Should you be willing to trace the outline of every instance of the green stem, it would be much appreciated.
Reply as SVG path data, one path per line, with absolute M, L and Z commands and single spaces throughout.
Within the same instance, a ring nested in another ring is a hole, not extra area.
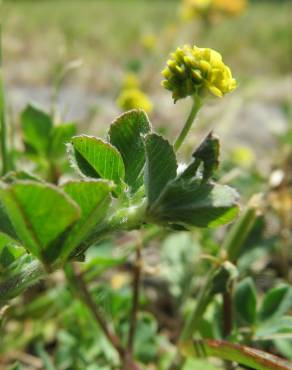
M 237 362 L 237 363 L 251 368 L 257 370 L 292 370 L 292 366 L 289 362 L 265 352 L 248 347 L 223 341 L 212 340 L 206 339 L 207 340 L 191 341 L 183 346 L 181 349 L 185 356 L 192 357 L 198 357 L 199 354 L 206 356 L 215 357 L 228 361 Z
M 136 229 L 139 229 L 145 219 L 145 216 L 147 204 L 145 200 L 142 203 L 136 206 L 132 206 L 127 208 L 122 208 L 116 211 L 106 222 L 101 224 L 90 236 L 78 249 L 78 255 L 85 250 L 91 245 L 96 244 L 101 238 L 105 237 L 110 234 L 119 231 L 128 231 Z
M 197 95 L 195 95 L 191 98 L 193 98 L 193 103 L 191 111 L 186 121 L 182 130 L 179 135 L 174 144 L 174 147 L 175 151 L 178 151 L 186 137 L 191 128 L 195 118 L 199 110 L 202 106 L 203 103 L 201 98 Z
M 237 275 L 237 270 L 235 266 L 228 261 L 224 261 L 219 265 L 213 267 L 208 276 L 205 284 L 200 291 L 195 309 L 191 314 L 189 318 L 186 322 L 184 326 L 179 340 L 179 344 L 182 344 L 191 340 L 194 334 L 198 329 L 206 309 L 210 302 L 214 299 L 214 295 L 227 292 Z
M 141 238 L 136 245 L 136 254 L 135 263 L 133 271 L 133 288 L 132 305 L 132 309 L 130 319 L 130 324 L 128 342 L 127 350 L 130 355 L 132 355 L 137 324 L 138 311 L 139 307 L 139 302 L 141 282 L 142 262 L 141 250 L 142 248 L 142 243 Z M 140 238 L 140 236 L 137 237 Z
M 193 334 L 197 331 L 203 315 L 208 305 L 213 298 L 213 281 L 215 272 L 219 270 L 217 267 L 212 269 L 208 276 L 205 284 L 201 290 L 194 310 L 185 324 L 182 331 L 179 341 L 180 344 L 192 338 Z
M 5 109 L 4 88 L 2 72 L 2 24 L 0 24 L 0 125 L 1 135 L 0 139 L 1 143 L 2 168 L 2 175 L 4 175 L 8 172 L 9 168 L 9 157 L 7 149 L 7 127 Z
M 223 244 L 223 250 L 225 250 L 227 255 L 227 259 L 231 262 L 235 263 L 240 255 L 243 245 L 249 235 L 251 230 L 255 223 L 259 212 L 258 196 L 254 196 L 250 201 L 247 207 L 236 222 L 233 225 L 227 235 Z

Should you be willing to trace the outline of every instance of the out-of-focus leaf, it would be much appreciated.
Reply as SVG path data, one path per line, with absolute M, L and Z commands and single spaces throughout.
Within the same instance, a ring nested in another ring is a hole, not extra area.
M 238 285 L 236 289 L 235 300 L 235 304 L 236 310 L 240 318 L 246 323 L 250 324 L 254 324 L 256 319 L 257 299 L 255 286 L 252 279 L 249 277 L 241 281 Z
M 164 240 L 160 249 L 161 262 L 160 271 L 160 275 L 168 284 L 171 292 L 174 297 L 179 298 L 183 296 L 189 289 L 194 277 L 194 273 L 193 272 L 195 263 L 199 255 L 199 251 L 200 251 L 198 243 L 189 232 L 181 232 L 179 233 L 174 233 L 170 235 Z
M 289 360 L 292 360 L 292 339 L 277 339 L 273 341 L 274 344 L 277 349 L 282 355 L 283 356 Z
M 6 174 L 2 179 L 3 182 L 8 183 L 12 183 L 18 180 L 23 180 L 42 181 L 40 178 L 35 175 L 30 173 L 30 172 L 22 170 L 18 170 L 20 171 L 12 171 Z
M 211 364 L 208 360 L 200 359 L 187 359 L 186 362 L 183 367 L 182 370 L 202 370 L 200 369 L 209 370 L 223 370 L 223 369 Z
M 52 133 L 52 137 L 50 145 L 50 156 L 54 158 L 57 158 L 65 155 L 66 151 L 66 145 L 76 133 L 76 124 L 74 123 L 65 123 L 54 127 Z
M 77 165 L 82 174 L 89 177 L 98 178 L 102 178 L 107 180 L 111 180 L 118 186 L 117 190 L 121 193 L 123 185 L 122 184 L 125 177 L 125 169 L 122 157 L 118 150 L 113 145 L 95 137 L 91 137 L 84 135 L 72 137 L 71 143 L 73 147 L 73 154 Z
M 158 331 L 157 324 L 154 318 L 149 314 L 144 313 L 140 315 L 137 325 L 137 329 L 136 331 L 134 347 L 135 357 L 144 363 L 148 363 L 155 360 L 155 358 L 157 355 L 158 348 L 157 347 L 157 341 Z
M 284 338 L 286 337 L 292 339 L 292 317 L 288 316 L 284 316 L 282 317 L 278 317 L 272 320 L 270 320 L 265 323 L 260 324 L 257 328 L 256 333 L 255 332 L 256 339 L 266 340 L 270 340 L 278 338 Z
M 7 235 L 3 233 L 0 232 L 0 270 L 7 267 L 12 263 L 25 252 L 23 248 L 18 246 L 18 243 Z
M 8 217 L 0 197 L 0 231 L 9 236 L 13 238 L 17 238 L 15 231 L 12 224 L 11 223 L 10 219 Z
M 21 116 L 21 121 L 23 134 L 23 138 L 26 145 L 31 148 L 36 152 L 43 155 L 47 153 L 50 144 L 51 138 L 51 131 L 53 127 L 53 123 L 50 116 L 46 113 L 35 107 L 29 104 L 22 113 Z
M 19 238 L 24 246 L 35 256 L 45 262 L 50 254 L 50 244 L 74 222 L 80 217 L 80 210 L 77 204 L 68 196 L 57 188 L 48 184 L 28 181 L 21 181 L 10 185 L 3 185 L 0 189 L 0 198 Z M 62 247 L 56 252 L 61 253 Z
M 176 176 L 177 166 L 175 154 L 173 148 L 169 143 L 169 142 L 162 137 L 154 133 L 148 134 L 145 138 L 146 161 L 145 176 L 145 184 L 148 201 L 150 208 L 157 199 L 169 181 L 173 180 Z
M 123 114 L 116 119 L 110 127 L 109 134 L 110 142 L 118 149 L 122 156 L 125 166 L 125 181 L 131 188 L 134 193 L 143 183 L 143 170 L 145 163 L 145 150 L 142 136 L 150 132 L 151 128 L 148 118 L 145 112 L 140 110 L 133 110 Z
M 23 370 L 23 369 L 22 365 L 17 362 L 18 363 L 13 364 L 11 367 L 10 366 L 8 370 Z
M 261 306 L 259 312 L 259 319 L 263 321 L 266 320 L 273 319 L 276 317 L 280 317 L 290 309 L 292 308 L 292 290 L 290 286 L 284 284 L 274 288 L 268 291 L 265 295 Z

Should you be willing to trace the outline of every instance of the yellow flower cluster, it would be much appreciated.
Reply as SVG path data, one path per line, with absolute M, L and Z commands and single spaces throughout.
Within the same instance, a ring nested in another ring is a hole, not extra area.
M 138 88 L 140 84 L 139 80 L 136 74 L 131 72 L 126 74 L 123 80 L 123 83 L 122 88 L 125 89 Z
M 183 12 L 183 16 L 188 19 L 196 17 L 201 17 L 211 21 L 221 16 L 235 16 L 241 14 L 245 9 L 247 5 L 247 0 L 183 0 L 183 6 L 182 8 Z
M 127 88 L 129 89 L 122 90 L 122 91 L 117 100 L 117 103 L 120 108 L 125 111 L 133 109 L 141 109 L 148 113 L 152 111 L 153 106 L 151 102 L 148 98 L 146 94 L 145 94 L 138 88 Z
M 213 0 L 213 5 L 214 9 L 231 16 L 235 16 L 241 14 L 245 9 L 247 5 L 247 1 L 245 0 Z
M 117 99 L 117 105 L 124 111 L 135 109 L 141 109 L 148 113 L 152 112 L 153 106 L 147 95 L 142 92 L 140 88 L 140 82 L 136 74 L 132 73 L 127 73 L 124 78 L 120 94 Z
M 232 91 L 236 88 L 236 81 L 232 76 L 231 70 L 224 63 L 220 54 L 214 50 L 207 48 L 201 48 L 194 46 L 185 45 L 171 54 L 171 58 L 168 60 L 166 68 L 161 72 L 165 79 L 162 83 L 162 86 L 171 91 L 174 101 L 176 101 L 182 98 L 196 94 L 204 95 L 208 91 L 214 95 L 220 97 Z
M 150 33 L 148 34 L 143 35 L 141 39 L 141 43 L 143 47 L 146 51 L 150 52 L 154 50 L 156 50 L 155 49 L 157 45 L 157 39 L 155 35 Z

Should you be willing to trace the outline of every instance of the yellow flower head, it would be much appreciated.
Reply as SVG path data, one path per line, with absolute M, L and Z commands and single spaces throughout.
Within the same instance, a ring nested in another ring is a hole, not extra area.
M 233 160 L 239 167 L 248 168 L 252 166 L 255 161 L 255 154 L 250 148 L 246 146 L 240 145 L 241 146 L 237 146 L 231 151 Z
M 205 14 L 208 11 L 212 4 L 212 0 L 183 0 L 183 15 L 186 19 L 191 18 Z
M 196 94 L 203 94 L 207 91 L 211 92 L 214 96 L 220 97 L 232 91 L 236 88 L 236 81 L 232 76 L 231 70 L 224 63 L 220 54 L 214 50 L 207 48 L 201 48 L 194 46 L 185 45 L 171 54 L 171 58 L 168 60 L 166 68 L 161 72 L 165 79 L 162 83 L 162 86 L 171 91 L 174 101 Z
M 123 89 L 138 88 L 139 88 L 140 84 L 139 80 L 136 74 L 130 72 L 125 75 L 123 81 Z
M 148 98 L 142 91 L 137 88 L 130 88 L 122 91 L 120 95 L 117 100 L 117 103 L 119 107 L 125 111 L 133 109 L 141 109 L 148 113 L 152 111 L 153 106 L 151 102 Z
M 150 33 L 148 34 L 143 35 L 142 40 L 141 38 L 141 43 L 144 49 L 148 51 L 152 51 L 156 48 L 157 44 L 157 39 L 155 35 Z
M 210 21 L 222 16 L 236 16 L 242 13 L 245 9 L 247 5 L 247 0 L 182 0 L 182 5 L 183 17 L 187 19 L 191 19 L 197 17 L 201 17 L 206 19 Z
M 235 16 L 241 14 L 245 9 L 247 5 L 247 0 L 213 0 L 213 5 L 214 9 L 220 12 L 230 16 Z

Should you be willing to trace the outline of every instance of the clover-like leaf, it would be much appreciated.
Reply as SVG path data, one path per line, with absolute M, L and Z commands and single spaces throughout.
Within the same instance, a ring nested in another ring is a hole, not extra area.
M 94 137 L 83 135 L 72 137 L 71 143 L 73 148 L 73 157 L 81 173 L 86 176 L 93 178 L 102 178 L 108 180 L 112 180 L 117 186 L 117 192 L 120 193 L 123 187 L 123 181 L 125 177 L 125 167 L 120 153 L 114 146 L 100 139 Z
M 51 137 L 50 137 L 53 126 L 53 123 L 51 118 L 48 114 L 37 108 L 29 104 L 22 113 L 21 116 L 21 124 L 23 135 L 24 142 L 28 149 L 32 150 L 39 154 L 45 155 L 47 153 L 50 143 Z
M 265 295 L 261 306 L 259 312 L 259 318 L 261 321 L 273 319 L 281 316 L 287 312 L 288 310 L 292 308 L 292 290 L 290 286 L 286 284 L 279 285 L 281 286 L 270 289 Z
M 50 152 L 50 156 L 54 158 L 57 158 L 62 156 L 65 155 L 66 151 L 66 145 L 75 134 L 76 136 L 76 124 L 74 123 L 65 123 L 58 126 L 55 126 L 52 131 L 52 136 L 49 150 Z
M 272 320 L 259 324 L 256 329 L 255 336 L 257 340 L 268 340 L 284 338 L 289 339 L 287 338 L 292 339 L 292 317 L 290 316 L 281 316 L 283 317 L 278 317 Z
M 15 231 L 7 214 L 3 204 L 0 196 L 0 232 L 4 233 L 5 234 L 14 239 L 15 238 L 17 237 Z
M 146 189 L 146 193 L 150 207 L 157 199 L 168 183 L 176 177 L 177 169 L 177 164 L 175 154 L 172 146 L 162 136 L 152 133 L 145 136 L 145 141 L 146 163 L 144 179 Z
M 169 183 L 155 203 L 149 209 L 149 217 L 159 223 L 172 225 L 181 225 L 186 228 L 197 227 L 216 227 L 231 222 L 237 215 L 239 210 L 238 205 L 238 194 L 230 187 L 222 185 L 210 183 L 202 183 L 197 179 L 186 181 L 179 179 Z
M 20 181 L 9 185 L 3 184 L 0 189 L 0 198 L 4 206 L 6 212 L 16 232 L 18 238 L 27 249 L 35 256 L 45 263 L 47 262 L 51 253 L 50 244 L 58 237 L 75 221 L 80 217 L 80 210 L 77 204 L 67 195 L 54 186 L 43 183 L 28 181 Z M 61 253 L 62 245 L 59 251 L 54 251 L 53 255 L 57 258 L 58 253 Z
M 37 176 L 36 175 L 24 170 L 19 170 L 15 171 L 11 171 L 9 172 L 4 176 L 2 177 L 2 181 L 5 183 L 13 183 L 19 180 L 28 180 L 40 182 L 43 182 L 42 179 Z
M 18 242 L 4 233 L 0 232 L 0 276 L 1 274 L 1 270 L 4 270 L 22 255 L 26 252 L 25 251 L 24 248 L 20 247 Z
M 141 110 L 133 110 L 120 115 L 112 124 L 109 131 L 109 138 L 111 143 L 118 149 L 122 156 L 125 166 L 125 182 L 130 186 L 132 191 L 135 192 L 143 183 L 143 170 L 145 163 L 145 150 L 142 136 L 150 132 L 151 128 L 148 118 L 145 112 Z
M 90 181 L 71 181 L 63 185 L 63 189 L 80 207 L 82 213 L 80 218 L 72 228 L 63 245 L 61 254 L 60 255 L 61 260 L 64 261 L 74 249 L 76 247 L 84 240 L 97 224 L 104 220 L 111 201 L 111 197 L 110 194 L 113 187 L 111 183 L 103 180 L 95 180 Z
M 249 277 L 241 281 L 238 285 L 236 290 L 235 299 L 235 305 L 237 313 L 242 320 L 246 323 L 250 324 L 254 324 L 256 319 L 257 302 L 256 289 L 252 279 Z

